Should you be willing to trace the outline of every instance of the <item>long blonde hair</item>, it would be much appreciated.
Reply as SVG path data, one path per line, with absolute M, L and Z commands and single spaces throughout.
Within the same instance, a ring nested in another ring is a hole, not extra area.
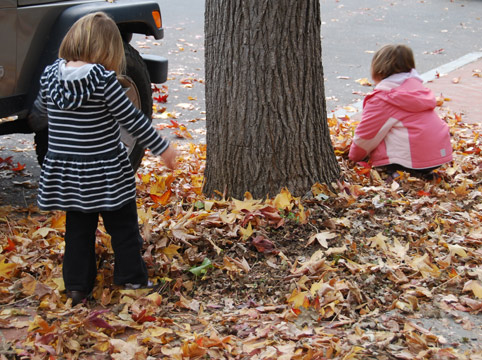
M 59 49 L 59 57 L 69 61 L 82 61 L 94 64 L 94 63 L 103 65 L 108 70 L 112 70 L 121 75 L 125 69 L 125 59 L 123 43 L 121 35 L 116 24 L 108 15 L 103 12 L 95 12 L 84 16 L 75 22 L 64 37 Z
M 409 72 L 415 68 L 415 62 L 413 52 L 410 47 L 400 44 L 396 45 L 386 45 L 381 48 L 374 54 L 371 65 L 372 79 L 378 78 L 379 80 L 383 80 L 391 75 L 404 72 Z

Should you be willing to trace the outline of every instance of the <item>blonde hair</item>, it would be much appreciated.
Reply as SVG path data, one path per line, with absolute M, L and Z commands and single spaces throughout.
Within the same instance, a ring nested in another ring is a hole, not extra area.
M 409 72 L 415 68 L 415 62 L 413 52 L 409 46 L 398 44 L 400 45 L 385 45 L 376 52 L 372 60 L 371 67 L 372 78 L 375 79 L 382 80 L 394 74 L 405 72 Z
M 125 69 L 125 59 L 123 43 L 121 35 L 115 23 L 108 15 L 103 12 L 95 12 L 84 16 L 75 22 L 64 37 L 59 49 L 59 57 L 69 61 L 82 61 L 94 64 L 94 63 L 103 65 L 108 70 L 112 70 L 119 74 L 123 73 Z

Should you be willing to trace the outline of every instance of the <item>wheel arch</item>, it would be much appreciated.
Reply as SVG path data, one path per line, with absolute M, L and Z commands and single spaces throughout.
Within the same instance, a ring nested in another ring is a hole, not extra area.
M 32 92 L 31 90 L 27 100 L 29 109 L 36 97 L 39 87 L 38 80 L 46 66 L 52 63 L 58 56 L 58 50 L 63 38 L 74 22 L 89 13 L 102 11 L 109 15 L 116 23 L 120 31 L 124 41 L 129 42 L 133 33 L 151 35 L 156 39 L 160 39 L 164 37 L 164 30 L 162 27 L 158 28 L 152 14 L 155 10 L 161 14 L 158 2 L 149 1 L 141 2 L 115 1 L 117 2 L 100 1 L 102 2 L 93 2 L 71 6 L 62 11 L 55 22 L 50 32 L 50 36 L 42 53 L 34 79 Z

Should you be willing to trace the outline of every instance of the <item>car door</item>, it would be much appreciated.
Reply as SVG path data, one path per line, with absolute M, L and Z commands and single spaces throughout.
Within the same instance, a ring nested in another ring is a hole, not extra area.
M 8 97 L 14 94 L 16 82 L 16 56 L 17 44 L 16 42 L 17 4 L 16 0 L 0 0 L 0 43 L 2 48 L 0 52 L 0 98 Z

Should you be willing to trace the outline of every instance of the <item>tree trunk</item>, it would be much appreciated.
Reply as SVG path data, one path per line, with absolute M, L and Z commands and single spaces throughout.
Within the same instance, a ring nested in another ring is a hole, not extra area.
M 320 0 L 206 0 L 205 24 L 207 139 L 207 157 L 204 192 L 211 196 L 216 190 L 240 199 L 247 190 L 256 198 L 275 195 L 285 186 L 296 196 L 304 195 L 317 182 L 329 184 L 339 177 L 340 170 L 332 147 L 326 116 L 323 70 L 321 61 Z

